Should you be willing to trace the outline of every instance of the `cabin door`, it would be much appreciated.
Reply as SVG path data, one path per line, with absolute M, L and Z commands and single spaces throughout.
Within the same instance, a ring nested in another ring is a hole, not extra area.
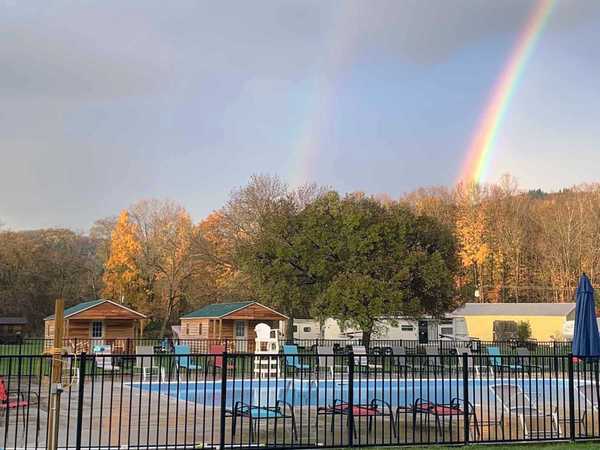
M 235 350 L 237 352 L 247 352 L 248 344 L 247 346 L 248 340 L 248 325 L 247 321 L 243 320 L 235 320 L 234 323 L 234 328 Z

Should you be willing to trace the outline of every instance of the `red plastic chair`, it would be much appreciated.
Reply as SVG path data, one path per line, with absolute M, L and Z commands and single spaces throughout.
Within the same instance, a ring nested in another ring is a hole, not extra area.
M 26 399 L 24 392 L 12 392 L 7 389 L 4 379 L 0 377 L 0 412 L 2 412 L 6 415 L 12 410 L 16 410 L 18 419 L 19 410 L 21 411 L 24 423 L 26 419 L 26 414 L 29 407 L 39 403 L 37 393 L 28 393 L 29 399 Z M 35 400 L 33 403 L 31 400 L 32 396 Z M 26 429 L 23 426 L 23 431 Z M 38 427 L 39 429 L 39 422 Z
M 209 354 L 216 355 L 212 357 L 214 358 L 213 363 L 214 367 L 223 370 L 223 356 L 219 356 L 225 352 L 225 346 L 221 344 L 215 344 L 210 346 L 209 350 Z M 233 369 L 234 367 L 233 363 L 229 362 L 226 369 Z

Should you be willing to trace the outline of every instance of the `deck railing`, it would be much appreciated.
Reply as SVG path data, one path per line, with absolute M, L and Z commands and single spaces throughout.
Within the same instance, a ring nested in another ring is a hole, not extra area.
M 581 361 L 566 354 L 525 356 L 509 355 L 438 354 L 333 353 L 324 351 L 320 354 L 304 353 L 281 355 L 225 353 L 128 355 L 86 354 L 64 356 L 61 386 L 50 386 L 51 356 L 41 355 L 0 355 L 0 449 L 46 448 L 50 392 L 57 387 L 61 392 L 58 447 L 79 449 L 120 448 L 239 448 L 383 446 L 600 439 L 598 363 Z

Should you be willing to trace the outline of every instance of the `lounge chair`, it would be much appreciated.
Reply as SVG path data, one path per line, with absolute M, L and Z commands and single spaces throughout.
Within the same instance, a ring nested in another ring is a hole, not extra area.
M 517 347 L 516 352 L 517 358 L 515 358 L 518 364 L 519 365 L 527 369 L 534 369 L 541 372 L 542 368 L 538 365 L 531 362 L 535 362 L 535 358 L 531 358 L 531 353 L 529 349 L 525 347 Z
M 112 371 L 112 372 L 121 370 L 119 366 L 113 365 L 112 350 L 111 346 L 107 345 L 96 346 L 95 355 L 95 361 L 97 368 L 103 371 Z
M 394 437 L 396 437 L 397 429 L 391 406 L 387 401 L 375 398 L 366 404 L 354 404 L 351 408 L 350 404 L 342 400 L 336 399 L 330 406 L 322 406 L 317 408 L 317 415 L 331 415 L 330 431 L 334 433 L 334 417 L 337 415 L 346 416 L 348 426 L 351 419 L 364 418 L 368 418 L 368 432 L 371 432 L 373 424 L 373 419 L 380 417 L 382 418 L 389 417 L 389 423 L 390 429 Z M 356 436 L 356 427 L 353 422 L 354 435 Z
M 9 413 L 9 412 L 14 410 L 18 416 L 19 410 L 22 414 L 23 420 L 23 424 L 26 424 L 26 416 L 30 407 L 39 404 L 39 397 L 37 393 L 33 392 L 21 392 L 9 391 L 6 386 L 4 379 L 0 377 L 0 413 L 6 417 Z M 39 431 L 39 419 L 36 423 Z M 23 431 L 25 431 L 26 425 L 23 426 Z
M 499 347 L 491 346 L 486 348 L 488 355 L 488 359 L 490 363 L 489 369 L 492 371 L 495 369 L 499 371 L 510 371 L 517 372 L 525 370 L 523 366 L 519 364 L 503 364 L 501 353 Z
M 523 438 L 527 439 L 531 438 L 538 439 L 550 439 L 560 437 L 560 430 L 557 415 L 555 411 L 551 411 L 547 412 L 543 409 L 539 408 L 536 401 L 530 398 L 528 394 L 523 391 L 520 385 L 511 383 L 490 385 L 489 389 L 495 396 L 502 408 L 499 423 L 503 426 L 506 412 L 509 422 L 513 416 L 517 419 L 523 431 Z M 546 422 L 549 418 L 551 422 L 550 428 L 546 428 Z
M 191 371 L 196 371 L 201 369 L 201 366 L 196 364 L 192 362 L 191 352 L 188 345 L 175 345 L 174 348 L 175 355 L 182 355 L 176 357 L 175 360 L 176 370 L 181 381 L 181 374 L 184 369 L 187 374 Z
M 136 355 L 135 364 L 134 368 L 142 372 L 142 380 L 145 382 L 149 374 L 151 377 L 154 372 L 161 375 L 161 379 L 164 381 L 165 377 L 164 370 L 166 368 L 155 365 L 154 360 L 154 354 L 155 354 L 153 346 L 136 346 Z
M 435 419 L 437 432 L 436 436 L 444 437 L 443 426 L 447 419 L 451 425 L 454 418 L 458 424 L 460 419 L 467 413 L 470 418 L 470 430 L 474 430 L 475 439 L 480 436 L 480 430 L 477 416 L 473 405 L 469 402 L 458 398 L 454 398 L 447 404 L 430 402 L 419 397 L 408 409 L 404 406 L 399 406 L 396 411 L 396 428 L 399 428 L 399 418 L 402 412 L 412 414 L 413 431 L 413 435 L 416 435 L 417 415 L 433 416 Z
M 334 377 L 336 368 L 341 368 L 341 371 L 347 371 L 348 366 L 345 362 L 344 356 L 336 355 L 332 346 L 317 346 L 317 350 L 318 360 L 317 369 L 318 373 L 323 370 L 330 371 L 332 377 Z
M 586 406 L 591 407 L 596 413 L 599 409 L 598 397 L 598 393 L 596 389 L 596 385 L 591 382 L 583 383 L 576 384 L 574 388 L 576 393 Z
M 274 406 L 262 406 L 250 404 L 240 401 L 236 402 L 233 409 L 225 409 L 225 417 L 232 417 L 232 436 L 235 436 L 237 427 L 238 420 L 245 418 L 249 420 L 250 431 L 249 436 L 250 444 L 256 442 L 257 438 L 257 426 L 259 421 L 264 420 L 274 420 L 276 426 L 278 420 L 289 419 L 291 420 L 293 436 L 294 441 L 298 443 L 298 435 L 294 410 L 290 404 L 281 400 L 276 400 Z
M 354 357 L 354 366 L 360 370 L 365 368 L 368 372 L 371 369 L 380 370 L 384 369 L 382 364 L 377 364 L 369 363 L 367 352 L 365 346 L 360 345 L 358 346 L 352 346 L 352 350 Z
M 427 346 L 425 350 L 427 358 L 425 360 L 424 368 L 432 369 L 435 371 L 444 369 L 444 365 L 442 364 L 442 360 L 440 354 L 440 350 L 437 348 Z
M 225 352 L 225 346 L 221 344 L 210 345 L 209 354 L 213 355 L 213 365 L 216 369 L 223 370 L 223 356 L 222 356 Z M 232 370 L 235 368 L 235 364 L 230 360 L 227 365 L 227 370 Z M 244 360 L 241 361 L 243 364 Z
M 298 347 L 294 344 L 284 344 L 282 347 L 285 356 L 285 360 L 286 370 L 291 369 L 295 372 L 306 372 L 311 370 L 311 365 L 306 363 L 302 363 L 301 357 L 298 351 Z
M 392 364 L 397 368 L 402 369 L 406 374 L 410 371 L 414 371 L 415 369 L 414 365 L 408 362 L 406 350 L 403 346 L 391 346 L 390 349 L 392 357 Z

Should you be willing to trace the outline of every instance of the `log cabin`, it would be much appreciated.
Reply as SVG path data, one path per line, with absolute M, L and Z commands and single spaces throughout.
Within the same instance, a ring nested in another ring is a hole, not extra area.
M 27 329 L 28 322 L 26 318 L 22 317 L 0 317 L 0 343 L 17 343 L 21 342 L 23 336 Z
M 279 329 L 280 323 L 287 321 L 288 317 L 266 306 L 254 301 L 244 301 L 240 302 L 209 304 L 180 318 L 181 324 L 179 337 L 182 342 L 188 341 L 192 351 L 210 351 L 210 344 L 227 344 L 228 351 L 243 352 L 253 352 L 255 344 L 255 334 L 254 327 L 260 323 L 266 323 L 273 329 Z
M 140 337 L 142 329 L 142 320 L 146 318 L 143 314 L 116 302 L 103 299 L 98 299 L 77 304 L 64 310 L 64 322 L 65 345 L 70 346 L 73 351 L 77 352 L 86 351 L 93 351 L 93 346 L 102 344 L 111 345 L 113 353 L 133 353 L 135 346 L 133 340 Z M 45 318 L 45 338 L 49 346 L 54 338 L 55 323 L 54 315 Z

